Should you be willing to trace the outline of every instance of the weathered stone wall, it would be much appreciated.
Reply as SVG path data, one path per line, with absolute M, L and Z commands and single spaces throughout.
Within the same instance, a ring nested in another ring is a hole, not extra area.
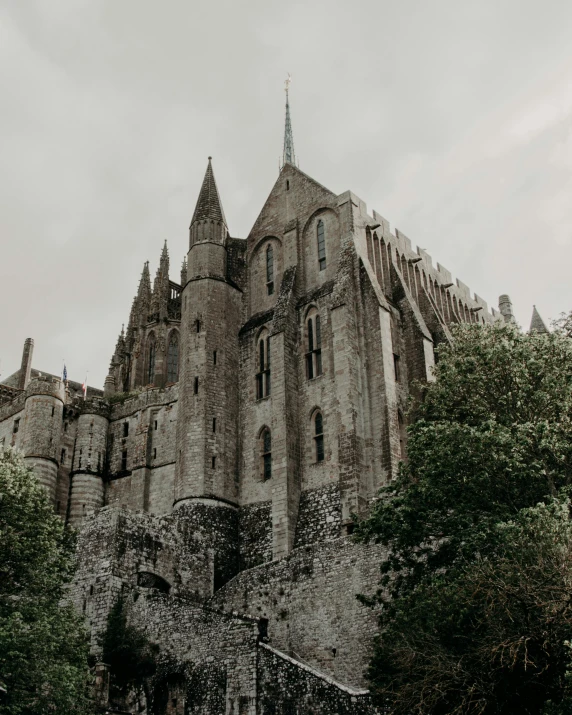
M 300 503 L 296 533 L 296 547 L 307 546 L 320 542 L 333 540 L 339 538 L 341 534 L 341 507 L 339 485 L 334 483 L 324 487 L 303 491 L 300 496 Z
M 242 507 L 239 511 L 240 570 L 245 570 L 272 560 L 272 527 L 271 502 L 261 502 Z
M 315 715 L 370 715 L 376 711 L 372 706 L 368 691 L 341 686 L 327 676 L 261 642 L 258 654 L 258 700 L 257 715 L 280 715 L 284 713 L 311 713 Z
M 338 681 L 354 685 L 364 685 L 364 674 L 377 624 L 376 614 L 357 601 L 356 594 L 369 594 L 377 587 L 382 549 L 378 546 L 357 544 L 348 537 L 294 550 L 287 558 L 262 565 L 240 573 L 213 596 L 209 603 L 226 611 L 234 610 L 269 620 L 268 632 L 272 645 L 287 653 L 291 653 L 330 675 Z

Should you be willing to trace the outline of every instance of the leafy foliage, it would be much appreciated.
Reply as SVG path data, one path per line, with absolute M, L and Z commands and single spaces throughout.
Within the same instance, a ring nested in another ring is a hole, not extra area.
M 394 713 L 535 713 L 551 697 L 556 705 L 567 690 L 566 671 L 570 658 L 566 640 L 572 640 L 572 621 L 566 594 L 571 584 L 568 502 L 563 502 L 572 478 L 572 342 L 562 330 L 549 334 L 523 334 L 513 325 L 478 326 L 465 324 L 455 331 L 455 343 L 440 350 L 435 382 L 427 385 L 409 431 L 408 460 L 395 483 L 384 489 L 370 517 L 358 527 L 358 537 L 377 541 L 388 546 L 388 555 L 382 566 L 382 589 L 368 602 L 382 604 L 381 629 L 369 674 L 377 698 Z
M 1 715 L 38 715 L 51 712 L 79 715 L 91 711 L 86 692 L 88 669 L 88 640 L 80 620 L 71 605 L 62 604 L 66 586 L 72 578 L 74 567 L 74 536 L 54 513 L 34 475 L 13 451 L 0 451 L 0 678 L 6 687 L 7 696 L 0 704 Z

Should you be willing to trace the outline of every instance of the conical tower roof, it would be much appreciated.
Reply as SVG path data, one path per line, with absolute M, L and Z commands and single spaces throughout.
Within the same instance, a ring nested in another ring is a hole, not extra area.
M 540 333 L 548 333 L 549 331 L 547 327 L 539 313 L 534 304 L 533 310 L 529 332 L 534 331 Z
M 191 227 L 197 221 L 213 220 L 217 222 L 221 222 L 227 225 L 212 167 L 212 157 L 208 157 L 208 164 L 191 223 Z

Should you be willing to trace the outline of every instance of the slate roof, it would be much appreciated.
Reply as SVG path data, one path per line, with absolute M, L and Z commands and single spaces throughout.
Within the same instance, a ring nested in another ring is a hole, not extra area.
M 197 202 L 191 223 L 191 226 L 194 222 L 208 220 L 221 221 L 227 225 L 212 168 L 211 157 L 209 157 L 209 161 Z

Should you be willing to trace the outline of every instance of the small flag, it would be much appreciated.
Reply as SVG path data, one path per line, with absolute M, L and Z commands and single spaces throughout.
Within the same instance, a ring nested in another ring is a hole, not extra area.
M 67 368 L 65 364 L 65 362 L 63 368 L 62 378 L 64 382 L 67 381 L 68 378 L 67 373 Z
M 87 373 L 84 381 L 82 385 L 83 397 L 84 401 L 86 399 L 87 391 Z

